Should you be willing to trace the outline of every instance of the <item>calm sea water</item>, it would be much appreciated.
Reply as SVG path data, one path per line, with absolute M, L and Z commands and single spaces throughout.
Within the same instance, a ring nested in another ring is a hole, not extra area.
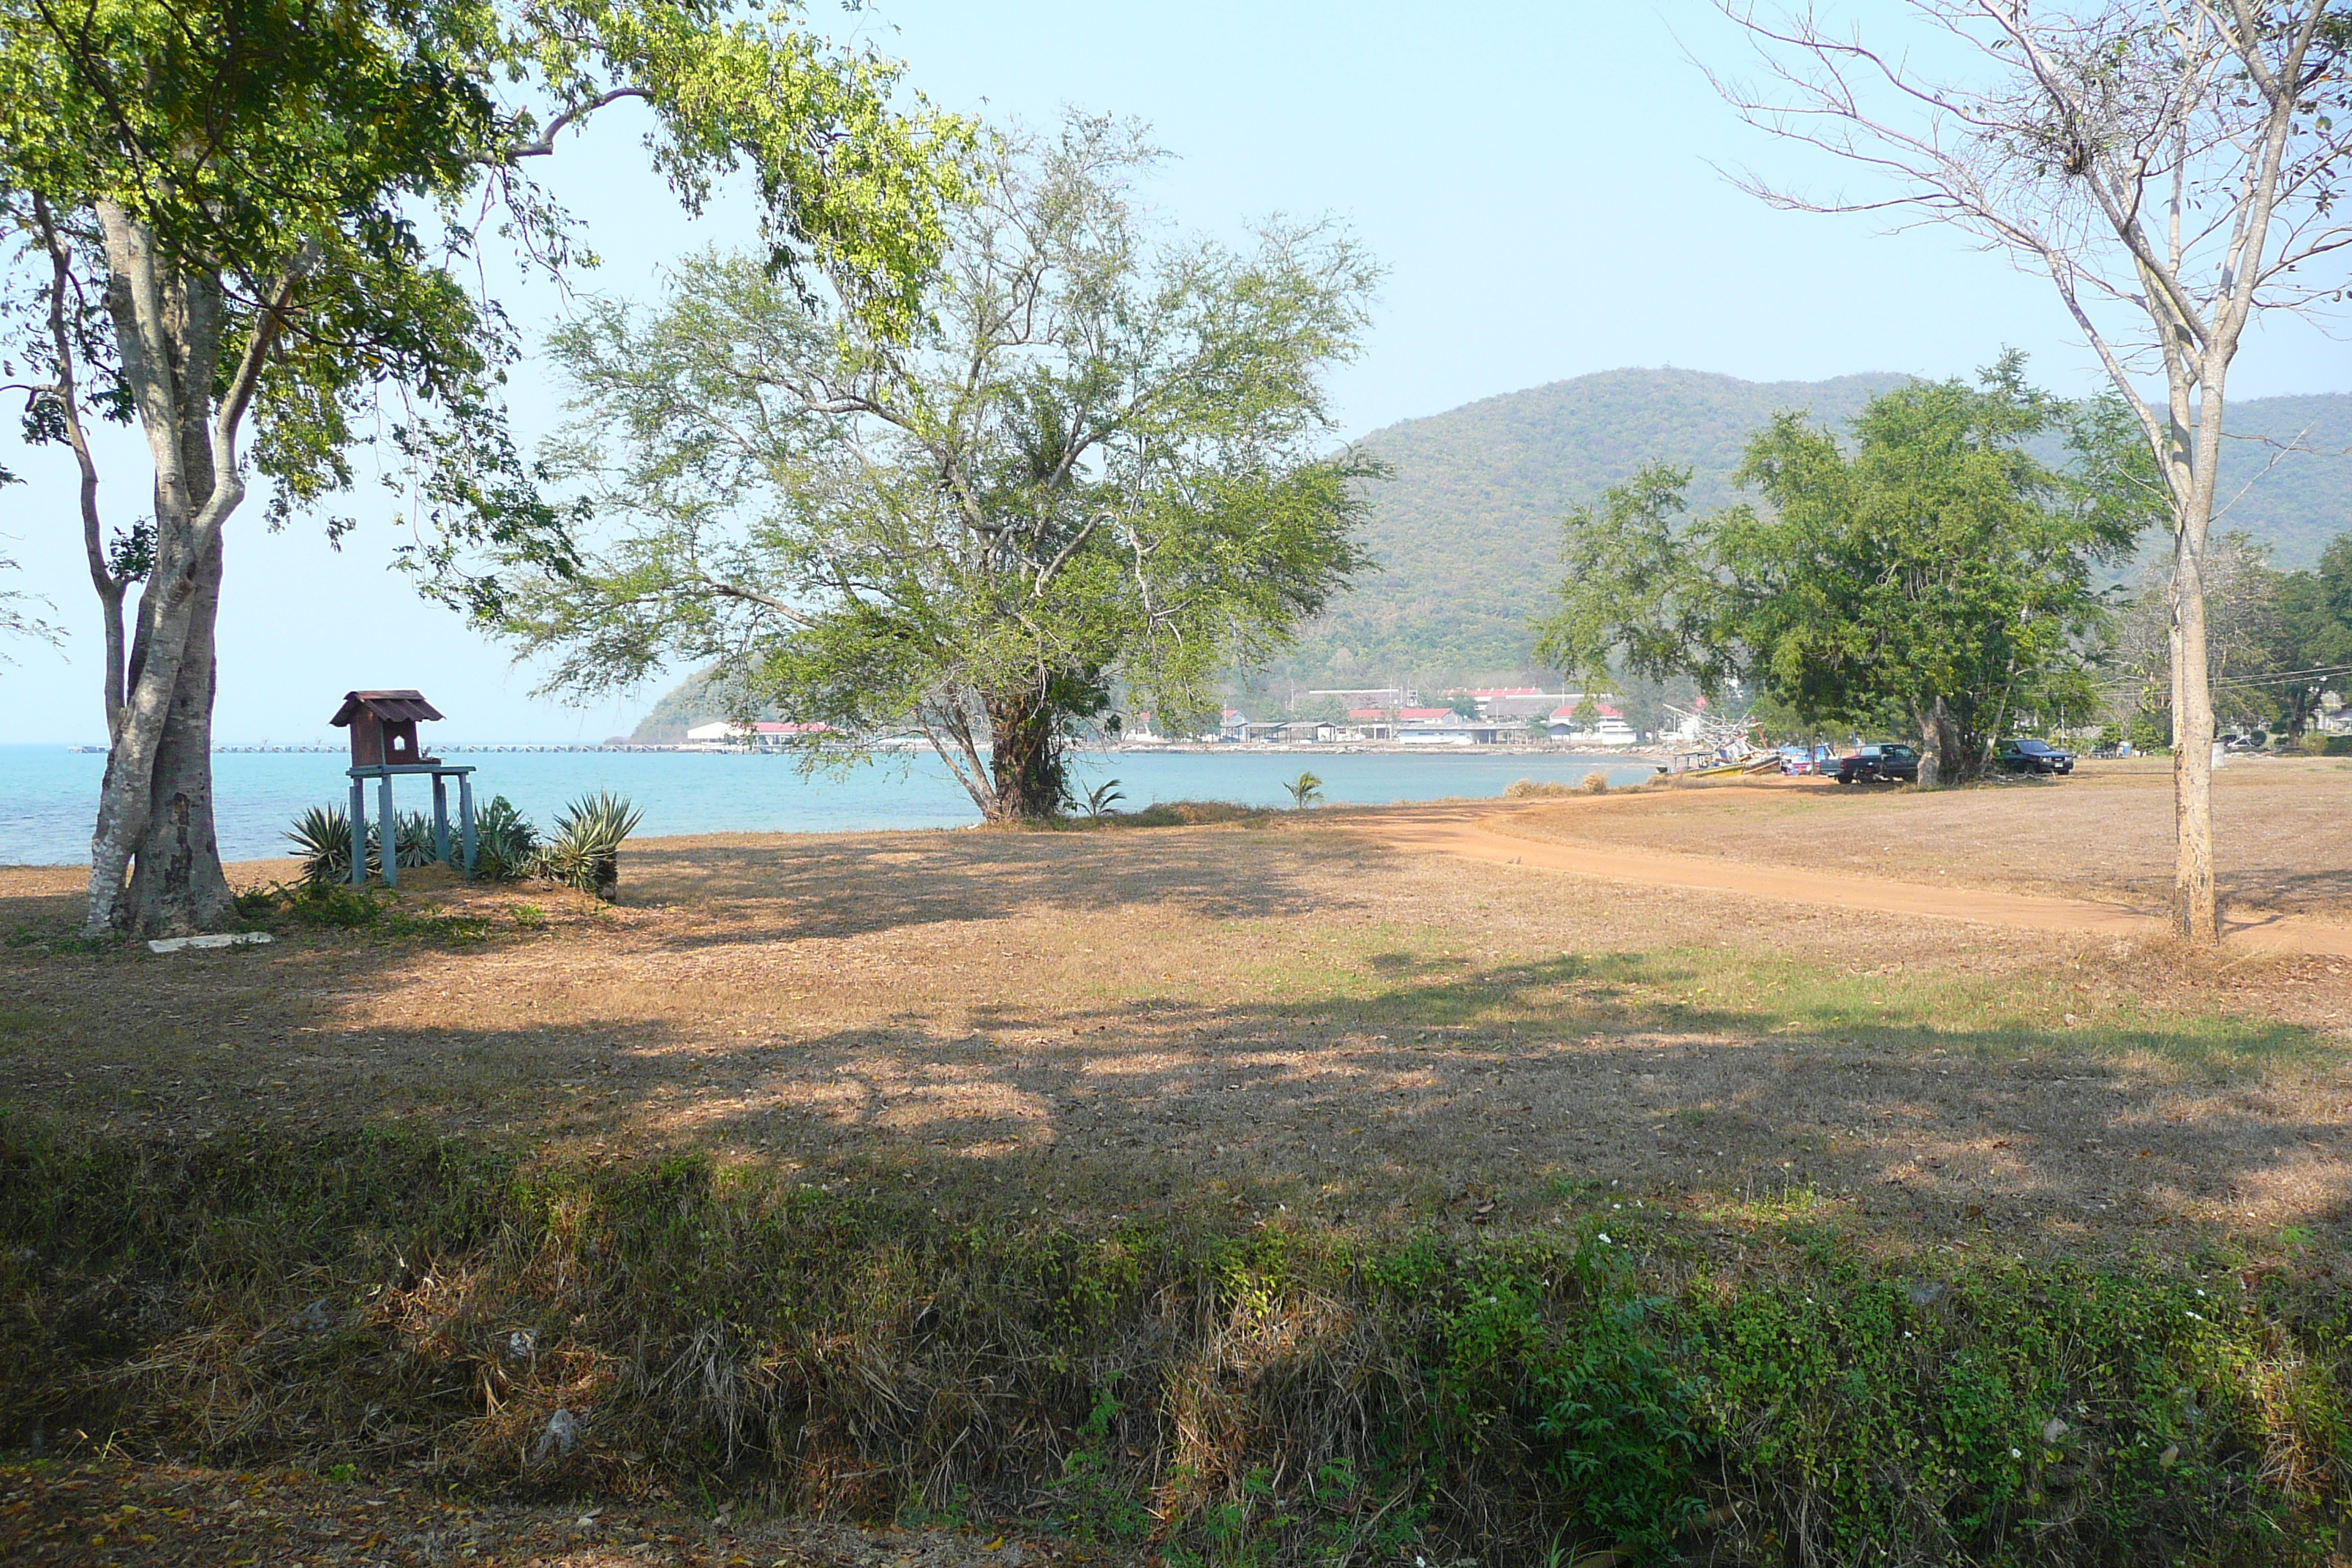
M 478 801 L 502 794 L 543 826 L 565 802 L 592 790 L 627 795 L 644 812 L 644 835 L 768 831 L 820 832 L 963 826 L 979 818 L 969 798 L 930 753 L 885 759 L 841 775 L 803 778 L 789 758 L 732 752 L 450 752 L 449 762 L 473 764 Z M 1647 777 L 1655 764 L 1615 757 L 1559 754 L 1252 753 L 1236 750 L 1209 753 L 1074 752 L 1073 774 L 1084 787 L 1117 778 L 1128 809 L 1160 800 L 1214 799 L 1260 805 L 1287 804 L 1283 782 L 1312 770 L 1333 803 L 1383 804 L 1457 796 L 1494 796 L 1519 777 L 1575 783 L 1598 767 L 1616 784 Z M 0 865 L 85 863 L 104 756 L 56 746 L 0 745 Z M 282 831 L 306 807 L 347 800 L 345 761 L 335 753 L 222 753 L 215 757 L 217 826 L 226 858 L 256 858 L 285 853 Z M 430 792 L 424 780 L 396 782 L 400 809 L 429 806 Z

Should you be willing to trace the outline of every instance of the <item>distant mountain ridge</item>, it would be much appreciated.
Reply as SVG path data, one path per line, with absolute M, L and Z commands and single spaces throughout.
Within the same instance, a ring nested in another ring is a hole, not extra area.
M 1729 482 L 1748 437 L 1780 411 L 1798 410 L 1841 431 L 1872 397 L 1913 379 L 1897 374 L 1854 374 L 1824 381 L 1757 383 L 1718 374 L 1678 369 L 1628 369 L 1600 373 L 1489 398 L 1372 432 L 1360 445 L 1391 466 L 1392 478 L 1374 487 L 1366 539 L 1384 568 L 1337 602 L 1255 685 L 1278 691 L 1287 687 L 1509 683 L 1538 678 L 1528 622 L 1545 610 L 1557 574 L 1560 522 L 1566 512 L 1654 460 L 1692 468 L 1692 511 L 1702 514 L 1736 500 Z M 2328 537 L 2352 528 L 2352 456 L 2287 455 L 2218 523 L 2273 543 L 2281 567 L 2309 565 Z M 2285 443 L 2308 427 L 2307 443 L 2340 455 L 2352 447 L 2352 393 L 2243 401 L 2233 407 L 2230 425 L 2237 434 Z M 2271 449 L 2247 441 L 2232 446 L 2222 470 L 2225 498 L 2258 474 Z
M 1365 539 L 1386 570 L 1367 575 L 1305 632 L 1296 647 L 1249 683 L 1260 694 L 1323 687 L 1508 685 L 1540 680 L 1529 622 L 1546 610 L 1557 577 L 1560 523 L 1566 512 L 1654 460 L 1692 468 L 1691 509 L 1701 514 L 1736 500 L 1728 481 L 1748 437 L 1780 411 L 1797 410 L 1842 431 L 1872 397 L 1913 379 L 1901 374 L 1860 374 L 1823 381 L 1757 383 L 1695 370 L 1634 368 L 1599 373 L 1491 397 L 1372 432 L 1360 445 L 1391 466 L 1392 478 L 1373 487 Z M 2233 443 L 2223 467 L 2223 499 L 2255 482 L 2217 523 L 2272 543 L 2281 567 L 2310 565 L 2327 539 L 2352 529 L 2351 393 L 2251 400 L 2232 405 L 2231 430 L 2252 439 Z M 681 734 L 688 725 L 724 715 L 719 697 L 691 683 L 671 693 L 640 728 L 640 738 Z M 2286 442 L 2303 439 L 2334 455 L 2291 454 L 2263 474 L 2272 449 L 2260 441 Z

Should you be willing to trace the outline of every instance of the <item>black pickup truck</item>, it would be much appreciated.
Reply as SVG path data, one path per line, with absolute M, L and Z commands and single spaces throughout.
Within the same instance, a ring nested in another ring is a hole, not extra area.
M 1840 758 L 1836 765 L 1837 781 L 1842 784 L 1880 780 L 1916 783 L 1920 759 L 1915 747 L 1901 743 L 1886 742 L 1862 746 L 1856 752 Z

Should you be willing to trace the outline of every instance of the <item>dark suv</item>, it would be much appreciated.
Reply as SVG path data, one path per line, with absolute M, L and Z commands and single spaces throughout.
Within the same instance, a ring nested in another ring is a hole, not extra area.
M 2073 753 L 2057 749 L 2037 739 L 2011 739 L 2001 742 L 1995 758 L 2002 767 L 2011 771 L 2042 774 L 2070 774 L 2075 760 Z
M 1876 779 L 1916 783 L 1920 758 L 1915 747 L 1905 744 L 1889 742 L 1862 746 L 1857 752 L 1838 760 L 1837 779 L 1843 785 Z

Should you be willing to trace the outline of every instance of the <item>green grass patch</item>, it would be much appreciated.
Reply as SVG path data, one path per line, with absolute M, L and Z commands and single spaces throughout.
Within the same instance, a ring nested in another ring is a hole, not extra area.
M 942 1214 L 912 1192 L 832 1194 L 769 1171 L 680 1158 L 622 1168 L 537 1169 L 445 1142 L 377 1134 L 163 1142 L 82 1138 L 18 1118 L 0 1123 L 0 1440 L 108 1442 L 353 1469 L 424 1461 L 476 1484 L 683 1497 L 721 1492 L 910 1523 L 1047 1516 L 1076 1537 L 1157 1550 L 1168 1563 L 1538 1559 L 1614 1548 L 1622 1562 L 2323 1563 L 2352 1499 L 2342 1309 L 2282 1276 L 2242 1276 L 2227 1257 L 2120 1269 L 1959 1258 L 1906 1270 L 1861 1256 L 1799 1213 L 1727 1265 L 1599 1193 L 1568 1234 L 1352 1240 L 1323 1230 L 1133 1220 L 1083 1232 L 983 1210 Z M 549 1436 L 559 1409 L 579 1430 L 569 1448 Z
M 1942 1053 L 2000 1062 L 2116 1060 L 2144 1053 L 2200 1075 L 2221 1076 L 2336 1060 L 2341 1045 L 2311 1027 L 2234 1013 L 2223 1003 L 2180 1009 L 2152 1003 L 2126 984 L 2091 984 L 2088 973 L 2063 967 L 2000 975 L 1917 967 L 1858 972 L 1781 955 L 1704 947 L 1562 955 L 1500 962 L 1462 949 L 1459 939 L 1440 931 L 1306 931 L 1284 958 L 1243 971 L 1247 993 L 1289 998 L 1276 1012 L 1287 1019 L 1325 1018 L 1366 1030 L 1512 1030 L 1530 1040 L 1604 1030 L 1685 1032 L 1833 1042 L 1913 1055 Z
M 396 889 L 379 890 L 337 883 L 273 884 L 237 894 L 238 914 L 261 925 L 359 931 L 385 940 L 424 940 L 460 945 L 484 942 L 497 929 L 489 916 L 410 908 Z M 518 918 L 516 924 L 528 928 L 530 923 Z

